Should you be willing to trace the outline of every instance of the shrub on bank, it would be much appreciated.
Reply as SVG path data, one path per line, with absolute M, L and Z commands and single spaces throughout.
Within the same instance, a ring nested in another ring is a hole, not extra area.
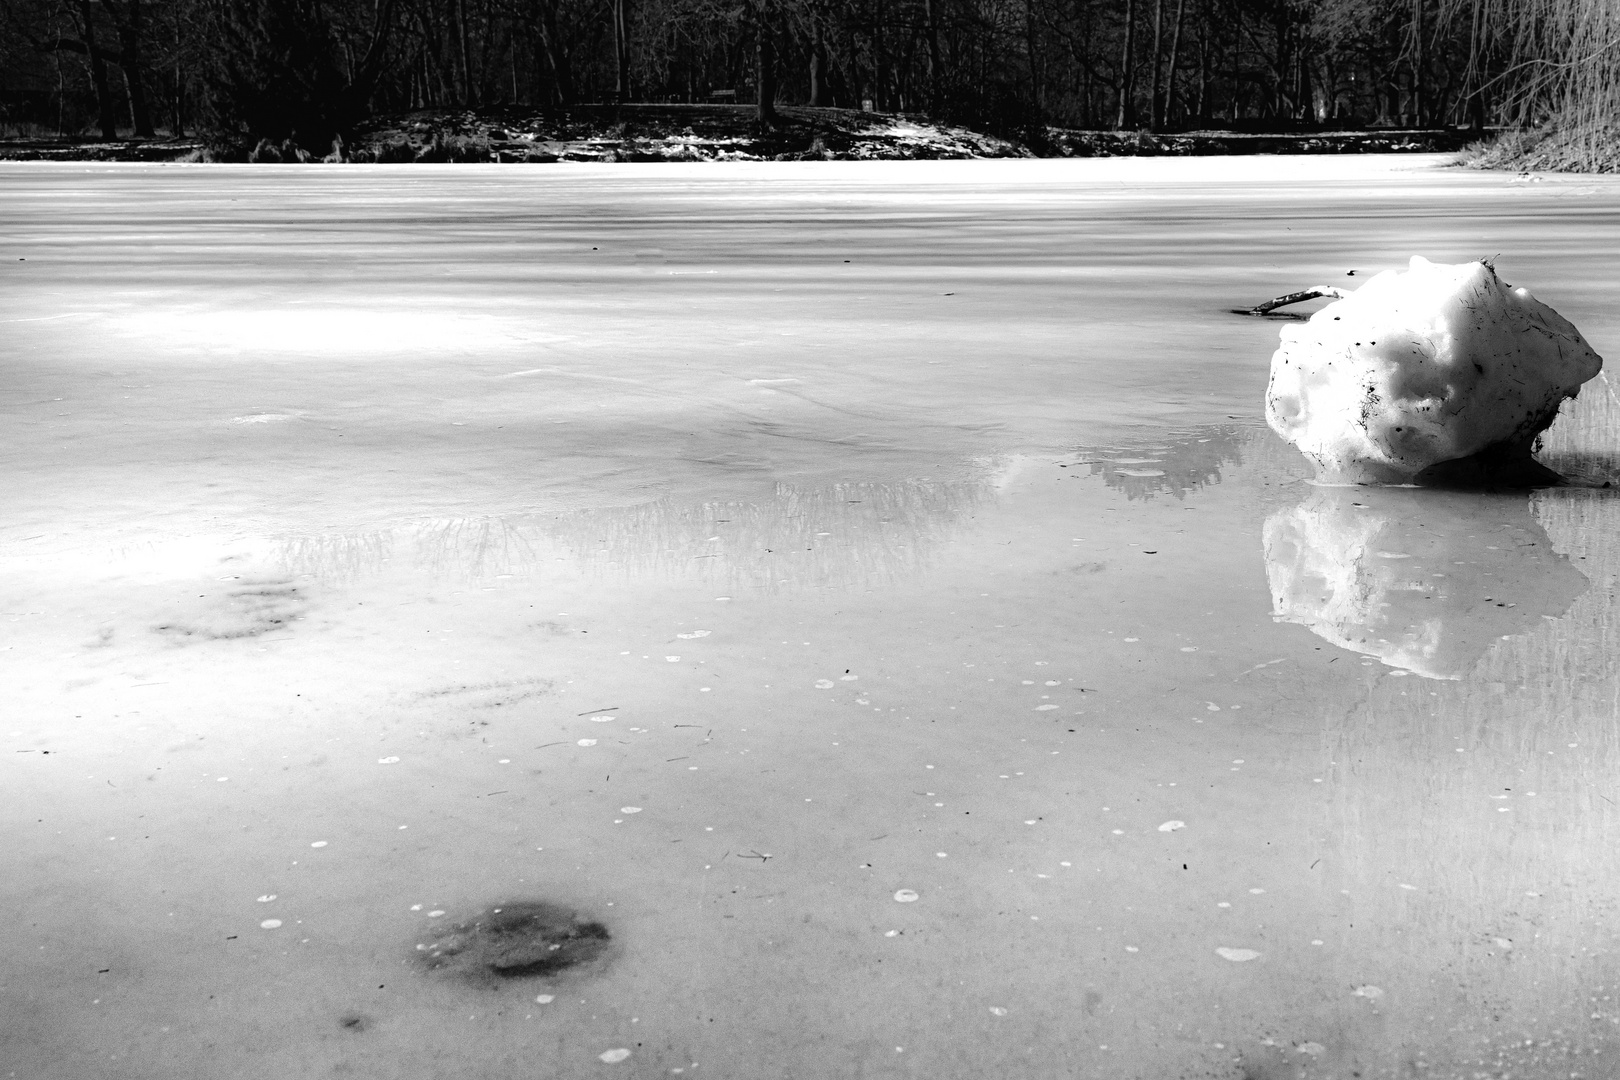
M 1473 168 L 1530 171 L 1593 173 L 1620 173 L 1620 121 L 1609 120 L 1568 126 L 1550 124 L 1534 129 L 1510 129 L 1492 138 L 1472 144 L 1464 151 L 1463 164 Z

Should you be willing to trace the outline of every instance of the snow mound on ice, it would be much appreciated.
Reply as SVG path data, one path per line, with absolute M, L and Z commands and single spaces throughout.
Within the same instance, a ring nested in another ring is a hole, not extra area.
M 1601 370 L 1602 361 L 1574 326 L 1523 288 L 1509 288 L 1487 263 L 1439 264 L 1414 256 L 1408 269 L 1382 272 L 1353 293 L 1321 309 L 1306 322 L 1285 326 L 1272 365 L 1265 409 L 1270 426 L 1314 461 L 1324 480 L 1364 483 L 1404 483 L 1439 464 L 1478 457 L 1487 468 L 1528 461 L 1534 439 L 1552 423 L 1562 402 Z

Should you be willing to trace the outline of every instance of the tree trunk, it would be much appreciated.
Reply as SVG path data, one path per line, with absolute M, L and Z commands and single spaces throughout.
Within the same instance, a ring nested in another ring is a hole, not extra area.
M 473 85 L 473 78 L 470 65 L 469 35 L 467 26 L 465 0 L 456 0 L 455 13 L 457 45 L 461 71 L 461 91 L 459 104 L 464 105 L 476 104 L 476 96 Z
M 1413 80 L 1412 109 L 1414 116 L 1414 127 L 1425 127 L 1425 109 L 1426 103 L 1423 85 L 1423 71 L 1425 66 L 1423 0 L 1413 0 L 1413 30 L 1412 75 Z
M 124 77 L 128 95 L 134 134 L 139 137 L 152 137 L 155 133 L 146 96 L 140 46 L 143 13 L 140 0 L 128 0 L 121 8 L 112 0 L 100 0 L 111 18 L 121 47 L 117 61 Z
M 483 92 L 486 88 L 485 79 L 490 77 L 492 70 L 498 67 L 498 54 L 492 64 L 492 56 L 498 43 L 494 21 L 488 0 L 486 1 L 480 14 L 484 33 L 477 35 L 480 41 L 478 75 L 475 85 L 475 101 L 482 101 Z M 494 92 L 498 102 L 499 92 L 494 86 L 488 87 Z
M 557 0 L 536 0 L 533 9 L 538 17 L 540 44 L 552 76 L 552 103 L 559 105 L 570 105 L 574 98 L 569 57 L 558 32 L 557 21 Z
M 1176 10 L 1169 52 L 1163 102 L 1160 120 L 1162 125 L 1167 127 L 1171 125 L 1171 113 L 1174 108 L 1176 75 L 1179 58 L 1179 49 L 1183 24 L 1185 0 L 1177 0 Z
M 139 67 L 135 63 L 126 61 L 121 67 L 125 80 L 130 106 L 132 124 L 136 137 L 154 137 L 155 131 L 150 115 Z
M 763 127 L 773 127 L 777 119 L 775 105 L 776 87 L 774 50 L 771 31 L 767 24 L 762 11 L 755 10 L 755 50 L 757 95 L 756 100 L 756 120 Z
M 937 0 L 924 0 L 925 27 L 927 52 L 928 112 L 932 117 L 941 114 L 943 101 L 937 13 Z
M 1156 132 L 1162 128 L 1162 109 L 1161 96 L 1163 88 L 1161 59 L 1162 53 L 1162 25 L 1164 9 L 1164 0 L 1155 0 L 1153 23 L 1152 76 L 1150 104 L 1150 128 Z
M 100 47 L 95 32 L 92 12 L 88 0 L 79 0 L 77 8 L 82 27 L 84 51 L 88 59 L 97 102 L 98 124 L 102 138 L 110 140 L 117 138 L 116 112 L 112 100 L 107 68 L 107 56 Z
M 842 46 L 844 82 L 843 90 L 846 96 L 843 102 L 844 107 L 860 107 L 866 85 L 861 68 L 858 45 L 854 29 L 846 25 L 841 41 Z
M 627 13 L 626 6 L 627 0 L 611 0 L 612 14 L 616 79 L 615 94 L 616 100 L 621 103 L 629 100 L 630 96 Z
M 1043 84 L 1036 27 L 1035 0 L 1025 0 L 1025 16 L 1026 48 L 1029 67 L 1032 99 L 1038 109 L 1043 106 Z
M 1271 108 L 1273 118 L 1280 121 L 1286 111 L 1284 106 L 1289 62 L 1289 32 L 1288 13 L 1286 7 L 1278 6 L 1273 27 L 1276 40 L 1276 55 L 1272 66 L 1273 84 L 1273 97 Z
M 1201 0 L 1199 19 L 1199 83 L 1197 99 L 1198 126 L 1207 128 L 1209 121 L 1208 92 L 1210 79 L 1209 58 L 1209 0 Z
M 810 106 L 815 107 L 825 107 L 828 103 L 828 89 L 826 83 L 826 54 L 821 25 L 818 20 L 813 26 L 809 62 Z
M 182 69 L 177 59 L 174 68 L 174 87 L 172 105 L 171 135 L 179 139 L 186 135 L 185 105 L 185 81 Z
M 1118 107 L 1115 127 L 1122 130 L 1135 123 L 1134 94 L 1134 0 L 1125 0 L 1124 16 L 1125 20 L 1124 35 L 1118 85 Z
M 883 110 L 885 103 L 884 95 L 887 88 L 887 57 L 884 47 L 883 27 L 886 14 L 883 0 L 875 0 L 872 26 L 871 49 L 872 55 L 873 75 L 870 86 L 874 110 Z

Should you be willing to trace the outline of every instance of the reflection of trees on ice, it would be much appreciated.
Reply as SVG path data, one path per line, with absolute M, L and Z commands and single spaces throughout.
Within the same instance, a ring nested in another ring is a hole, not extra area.
M 285 543 L 284 558 L 288 569 L 331 580 L 377 573 L 389 564 L 429 569 L 439 575 L 461 580 L 550 573 L 561 563 L 572 572 L 620 579 L 710 582 L 717 588 L 775 590 L 863 585 L 906 578 L 925 568 L 930 557 L 991 494 L 994 479 L 934 483 L 919 480 L 837 484 L 805 488 L 779 483 L 771 499 L 678 505 L 664 501 L 538 517 L 445 520 L 361 535 L 298 538 Z
M 1271 514 L 1264 527 L 1264 547 L 1276 621 L 1298 623 L 1333 644 L 1431 678 L 1460 679 L 1495 642 L 1535 626 L 1540 618 L 1560 616 L 1586 587 L 1585 579 L 1560 555 L 1530 513 L 1525 496 L 1357 487 L 1317 489 L 1297 506 Z
M 1503 641 L 1499 635 L 1454 681 L 1434 682 L 1372 671 L 1362 700 L 1325 711 L 1321 771 L 1330 795 L 1319 848 L 1324 908 L 1338 915 L 1337 926 L 1321 935 L 1346 987 L 1369 983 L 1385 989 L 1377 1037 L 1392 1052 L 1427 1062 L 1433 1075 L 1472 1075 L 1441 1070 L 1488 1063 L 1496 1076 L 1620 1076 L 1620 957 L 1612 949 L 1620 928 L 1620 794 L 1620 624 L 1615 587 L 1620 578 L 1620 498 L 1605 492 L 1554 489 L 1536 493 L 1508 533 L 1545 534 L 1554 552 L 1536 552 L 1520 594 L 1569 587 L 1570 569 L 1550 570 L 1566 558 L 1592 582 L 1577 599 L 1542 602 L 1565 610 L 1556 618 L 1544 612 Z M 1493 563 L 1510 587 L 1517 556 Z
M 1244 443 L 1248 440 L 1244 429 L 1235 425 L 1216 425 L 1175 434 L 1167 441 L 1148 445 L 1096 447 L 1080 450 L 1081 464 L 1089 465 L 1091 475 L 1102 477 L 1108 486 L 1120 491 L 1133 500 L 1163 494 L 1180 499 L 1204 486 L 1221 483 L 1223 466 L 1243 463 Z

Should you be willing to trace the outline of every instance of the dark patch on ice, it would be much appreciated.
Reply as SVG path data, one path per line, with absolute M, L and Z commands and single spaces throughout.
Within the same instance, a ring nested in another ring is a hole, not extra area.
M 338 1020 L 339 1026 L 345 1030 L 352 1032 L 359 1033 L 369 1030 L 372 1025 L 371 1018 L 359 1013 L 344 1013 Z
M 494 905 L 475 918 L 452 926 L 416 946 L 417 956 L 428 970 L 490 986 L 509 979 L 551 977 L 601 966 L 606 960 L 612 938 L 606 926 L 566 907 L 543 901 L 520 901 Z
M 455 697 L 476 708 L 495 708 L 514 704 L 527 699 L 551 693 L 553 686 L 551 680 L 542 678 L 526 678 L 526 679 L 454 684 L 420 692 L 417 697 L 421 699 L 438 699 Z
M 177 644 L 255 638 L 286 627 L 302 617 L 309 606 L 308 598 L 292 578 L 241 579 L 231 586 L 199 594 L 174 616 L 153 626 L 153 631 L 165 635 Z
M 527 629 L 542 631 L 557 636 L 573 636 L 588 633 L 551 620 L 546 620 L 527 624 Z

